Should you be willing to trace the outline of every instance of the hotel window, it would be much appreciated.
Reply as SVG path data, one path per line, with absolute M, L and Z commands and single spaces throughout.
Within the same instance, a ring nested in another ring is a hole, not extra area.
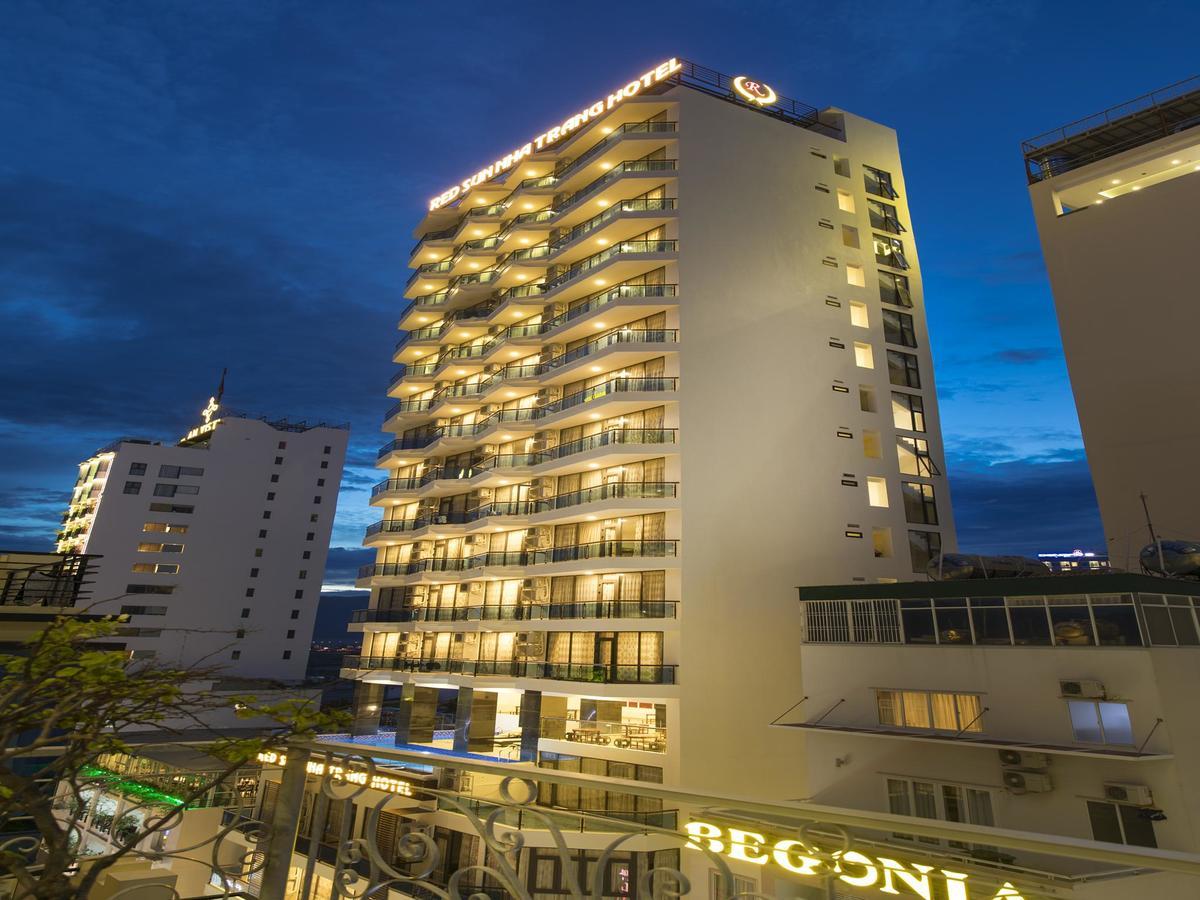
M 941 537 L 939 532 L 908 530 L 908 536 L 912 569 L 914 573 L 925 574 L 930 561 L 941 553 Z
M 846 264 L 847 283 L 851 285 L 861 287 L 865 287 L 865 275 L 862 266 Z
M 889 811 L 893 814 L 992 827 L 994 822 L 991 792 L 985 789 L 915 779 L 886 777 Z M 917 838 L 909 835 L 895 834 L 900 838 L 934 844 L 941 843 L 938 839 L 925 837 Z M 951 840 L 949 845 L 966 849 L 967 845 Z
M 166 615 L 168 608 L 165 606 L 124 605 L 121 608 L 121 614 L 132 615 L 142 615 L 161 616 Z
M 873 167 L 864 165 L 864 185 L 867 193 L 891 199 L 896 199 L 898 195 L 893 186 L 891 173 Z
M 1119 702 L 1091 700 L 1068 700 L 1067 705 L 1075 741 L 1086 743 L 1131 746 L 1135 743 L 1128 704 Z
M 872 538 L 874 558 L 891 558 L 893 555 L 893 549 L 891 529 L 876 527 L 872 529 Z
M 126 594 L 172 594 L 175 589 L 174 585 L 129 584 L 128 584 L 125 590 Z
M 859 391 L 860 407 L 861 411 L 873 413 L 877 411 L 876 394 L 874 387 L 864 385 L 859 385 Z
M 909 729 L 938 731 L 982 733 L 982 703 L 980 694 L 943 692 L 886 690 L 877 689 L 875 693 L 879 724 Z
M 882 477 L 870 476 L 867 479 L 868 495 L 869 505 L 875 507 L 882 507 L 886 508 L 888 505 L 888 500 L 886 479 Z
M 914 395 L 896 392 L 891 392 L 894 426 L 898 429 L 925 433 L 925 421 L 922 398 L 918 395 Z
M 127 481 L 124 485 L 123 494 L 139 494 L 141 488 L 142 482 L 136 481 Z
M 901 482 L 906 520 L 912 524 L 938 525 L 938 520 L 934 489 L 932 485 L 915 482 Z
M 1094 839 L 1100 841 L 1155 848 L 1157 844 L 1154 832 L 1153 821 L 1150 817 L 1152 810 L 1136 806 L 1089 800 L 1087 804 L 1089 817 Z
M 171 523 L 155 522 L 146 522 L 143 526 L 142 532 L 180 533 L 181 534 L 187 533 L 188 529 L 187 525 Z
M 913 308 L 908 278 L 900 274 L 884 271 L 879 271 L 880 298 L 882 302 L 907 308 Z
M 129 474 L 132 475 L 144 476 L 147 472 L 147 463 L 139 463 L 135 462 L 130 465 Z
M 864 328 L 869 327 L 868 311 L 865 304 L 857 301 L 850 301 L 849 305 L 850 319 L 852 326 Z
M 194 506 L 188 505 L 180 505 L 157 503 L 150 503 L 149 510 L 155 512 L 164 512 L 180 514 L 192 514 L 194 511 Z
M 883 328 L 886 342 L 915 348 L 917 344 L 915 336 L 913 317 L 907 314 L 885 308 L 882 313 Z
M 934 467 L 929 451 L 928 442 L 923 439 L 899 435 L 896 437 L 899 468 L 901 474 L 923 477 L 931 477 L 936 474 L 941 474 Z
M 904 252 L 903 243 L 899 238 L 875 234 L 873 238 L 873 244 L 876 262 L 883 265 L 901 269 L 908 269 L 909 265 Z
M 851 193 L 841 189 L 837 189 L 837 195 L 839 210 L 853 214 L 855 211 L 855 206 L 854 199 Z
M 889 380 L 892 385 L 921 389 L 921 384 L 917 356 L 908 353 L 888 349 L 887 354 Z
M 850 177 L 850 162 L 848 158 L 834 155 L 833 160 L 835 174 L 845 177 Z
M 842 225 L 842 237 L 843 245 L 849 248 L 857 249 L 860 248 L 860 241 L 858 229 L 852 226 Z
M 897 211 L 893 205 L 869 198 L 867 202 L 870 221 L 872 227 L 894 234 L 899 234 L 905 230 L 899 221 Z
M 855 342 L 854 346 L 855 360 L 857 366 L 870 369 L 874 367 L 873 362 L 873 354 L 872 347 L 868 344 L 860 342 Z
M 169 574 L 178 574 L 180 569 L 179 564 L 153 563 L 137 563 L 132 566 L 132 571 L 136 573 Z
M 175 479 L 184 476 L 189 476 L 198 477 L 203 475 L 205 469 L 196 467 L 185 467 L 161 465 L 159 469 L 158 477 Z
M 167 497 L 173 497 L 177 495 L 194 495 L 199 493 L 199 486 L 187 485 L 161 484 L 156 484 L 154 490 L 154 496 Z
M 731 874 L 732 891 L 727 891 L 723 873 L 716 869 L 710 869 L 709 892 L 709 900 L 723 900 L 728 897 L 756 895 L 758 891 L 758 883 L 756 879 Z
M 179 543 L 160 543 L 140 542 L 137 547 L 137 552 L 153 552 L 176 553 L 182 553 L 184 549 L 184 545 Z
M 879 432 L 871 430 L 864 430 L 862 435 L 864 454 L 865 458 L 877 459 L 882 458 L 882 453 L 881 442 Z

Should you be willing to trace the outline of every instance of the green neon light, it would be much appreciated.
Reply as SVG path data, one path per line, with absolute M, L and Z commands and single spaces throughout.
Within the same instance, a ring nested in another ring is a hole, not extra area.
M 119 774 L 97 766 L 89 765 L 81 768 L 80 774 L 88 778 L 104 782 L 106 788 L 116 790 L 126 795 L 134 796 L 146 801 L 166 804 L 178 807 L 183 807 L 187 804 L 183 799 L 167 794 L 149 785 L 126 778 Z

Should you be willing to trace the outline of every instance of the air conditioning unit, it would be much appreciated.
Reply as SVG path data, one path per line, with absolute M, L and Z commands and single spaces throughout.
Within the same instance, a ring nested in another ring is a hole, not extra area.
M 1104 698 L 1106 694 L 1104 684 L 1095 680 L 1060 680 L 1060 692 L 1063 697 L 1070 697 L 1094 699 Z
M 1112 801 L 1132 804 L 1139 806 L 1153 806 L 1153 797 L 1150 788 L 1144 785 L 1129 783 L 1115 783 L 1107 782 L 1103 785 L 1105 798 Z
M 1001 765 L 1008 767 L 1016 767 L 1028 769 L 1036 769 L 1045 768 L 1050 765 L 1050 758 L 1048 754 L 1034 752 L 1005 749 L 1000 749 L 999 754 Z
M 1010 792 L 1017 793 L 1049 792 L 1054 788 L 1051 779 L 1048 774 L 1013 769 L 1004 771 L 1003 776 L 1004 785 Z
M 436 515 L 433 520 L 435 525 L 443 525 L 448 524 L 448 516 L 444 515 Z

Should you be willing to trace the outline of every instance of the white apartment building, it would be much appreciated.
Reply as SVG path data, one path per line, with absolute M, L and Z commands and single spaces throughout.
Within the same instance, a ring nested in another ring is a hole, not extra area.
M 1200 198 L 1200 81 L 1194 78 L 1050 132 L 1025 143 L 1031 199 L 1052 288 L 1075 400 L 1113 565 L 1136 571 L 1139 549 L 1150 541 L 1140 494 L 1147 494 L 1156 530 L 1164 538 L 1194 540 L 1200 537 L 1200 488 L 1182 473 L 1200 453 L 1200 430 L 1178 393 L 1196 380 L 1192 337 L 1200 326 L 1200 311 L 1194 302 L 1195 211 Z
M 168 665 L 218 667 L 224 676 L 300 681 L 304 676 L 332 528 L 348 436 L 347 427 L 260 420 L 225 411 L 210 400 L 201 423 L 176 444 L 122 437 L 82 462 L 58 541 L 58 551 L 96 554 L 91 600 L 95 610 L 130 615 L 123 639 L 134 657 L 152 657 Z
M 821 804 L 1174 851 L 1195 852 L 1200 798 L 1194 687 L 1200 672 L 1200 583 L 1123 573 L 1089 573 L 1077 575 L 881 585 L 842 585 L 799 588 L 805 622 L 801 655 L 805 676 L 802 700 L 777 730 L 795 732 L 797 753 L 803 752 L 810 779 L 810 799 Z M 1195 882 L 1176 875 L 1095 878 L 1095 871 L 1069 894 L 1090 900 L 1131 897 L 1147 889 L 1165 900 L 1195 898 Z M 909 838 L 914 847 L 941 848 L 967 858 L 1077 877 L 1089 870 L 1082 858 L 1074 868 L 998 848 Z
M 806 795 L 792 736 L 765 727 L 779 711 L 779 684 L 800 685 L 799 614 L 790 592 L 795 580 L 872 582 L 910 580 L 940 548 L 954 548 L 920 271 L 894 131 L 838 109 L 819 110 L 783 97 L 762 82 L 726 76 L 673 57 L 608 91 L 512 153 L 479 136 L 481 158 L 496 161 L 437 197 L 417 228 L 392 384 L 379 465 L 387 474 L 371 495 L 381 517 L 364 539 L 379 555 L 359 576 L 373 598 L 351 628 L 364 634 L 362 654 L 347 658 L 344 674 L 359 681 L 357 734 L 394 730 L 394 743 L 598 772 L 640 772 L 642 778 L 775 798 Z

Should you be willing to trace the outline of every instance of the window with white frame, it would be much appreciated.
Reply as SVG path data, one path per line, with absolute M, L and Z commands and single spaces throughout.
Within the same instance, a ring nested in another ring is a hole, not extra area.
M 1094 839 L 1098 841 L 1148 847 L 1157 847 L 1152 816 L 1156 811 L 1142 807 L 1125 804 L 1087 800 L 1087 805 L 1089 817 Z
M 883 725 L 911 729 L 938 731 L 982 733 L 982 695 L 968 693 L 875 689 L 879 724 Z
M 1094 700 L 1068 700 L 1067 705 L 1075 741 L 1098 744 L 1112 744 L 1129 746 L 1135 744 L 1128 703 Z
M 889 813 L 990 827 L 994 825 L 993 807 L 991 791 L 971 786 L 892 776 L 886 776 L 886 785 Z M 918 840 L 925 843 L 940 844 L 938 839 L 897 834 L 896 837 Z M 951 840 L 950 846 L 966 848 L 965 844 Z

